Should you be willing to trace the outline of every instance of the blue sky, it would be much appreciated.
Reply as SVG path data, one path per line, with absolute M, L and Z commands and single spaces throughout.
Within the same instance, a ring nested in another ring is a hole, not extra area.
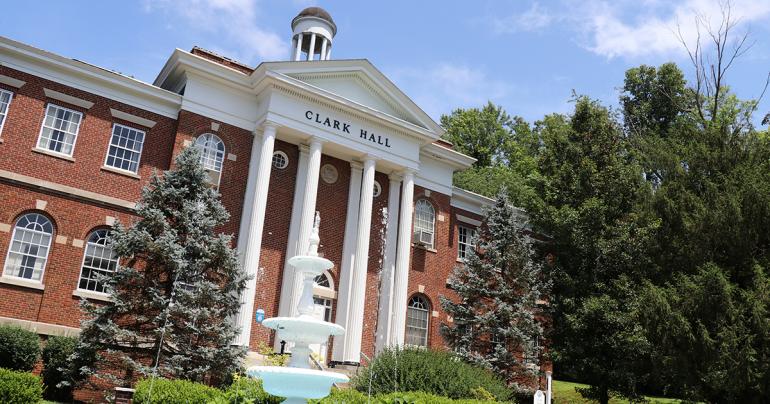
M 330 12 L 338 26 L 332 58 L 368 58 L 435 119 L 455 108 L 481 105 L 488 99 L 503 106 L 509 113 L 534 121 L 551 112 L 569 112 L 572 90 L 615 106 L 625 70 L 641 64 L 657 65 L 674 60 L 690 77 L 693 70 L 675 33 L 679 26 L 683 36 L 691 43 L 696 39 L 695 15 L 718 18 L 720 0 L 556 0 L 392 1 L 382 2 L 343 0 L 310 1 L 294 0 L 169 0 L 99 1 L 72 0 L 65 1 L 16 1 L 6 4 L 0 17 L 0 34 L 65 56 L 75 58 L 151 82 L 175 47 L 188 50 L 196 44 L 249 64 L 289 58 L 291 19 L 304 7 L 318 4 Z M 770 0 L 732 0 L 733 15 L 739 20 L 736 33 L 749 32 L 754 47 L 731 68 L 727 81 L 741 98 L 758 98 L 770 68 Z M 769 93 L 760 106 L 757 122 L 770 110 Z

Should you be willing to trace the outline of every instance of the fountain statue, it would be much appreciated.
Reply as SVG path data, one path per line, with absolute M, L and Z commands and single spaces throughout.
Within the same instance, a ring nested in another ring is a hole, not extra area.
M 276 339 L 294 343 L 288 367 L 272 366 L 253 366 L 246 371 L 248 375 L 262 379 L 264 390 L 272 395 L 286 397 L 285 404 L 305 403 L 307 399 L 318 399 L 328 396 L 334 383 L 345 383 L 349 381 L 347 376 L 333 372 L 311 369 L 309 360 L 311 352 L 309 345 L 328 342 L 329 336 L 344 334 L 344 328 L 336 324 L 319 320 L 312 316 L 314 309 L 313 292 L 314 278 L 334 266 L 330 260 L 318 256 L 320 215 L 316 212 L 314 224 L 309 240 L 309 250 L 307 254 L 291 257 L 288 262 L 303 280 L 303 290 L 298 306 L 299 315 L 295 317 L 277 317 L 265 319 L 261 325 L 276 331 Z

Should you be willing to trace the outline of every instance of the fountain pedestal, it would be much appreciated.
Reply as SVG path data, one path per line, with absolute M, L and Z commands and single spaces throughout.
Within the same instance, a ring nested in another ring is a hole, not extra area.
M 283 403 L 304 403 L 308 399 L 317 399 L 327 397 L 334 383 L 345 383 L 350 380 L 347 376 L 333 372 L 311 369 L 309 360 L 311 352 L 309 345 L 327 342 L 329 337 L 344 334 L 344 328 L 336 324 L 316 319 L 312 315 L 314 307 L 313 298 L 313 283 L 316 276 L 333 267 L 333 263 L 327 259 L 318 256 L 317 251 L 320 240 L 318 234 L 320 219 L 317 211 L 315 221 L 310 238 L 310 247 L 307 255 L 291 257 L 288 262 L 303 278 L 303 291 L 298 306 L 299 315 L 295 317 L 278 317 L 265 319 L 261 325 L 276 331 L 276 339 L 294 343 L 288 367 L 262 366 L 253 366 L 246 371 L 248 375 L 262 379 L 264 390 L 273 395 L 287 398 Z

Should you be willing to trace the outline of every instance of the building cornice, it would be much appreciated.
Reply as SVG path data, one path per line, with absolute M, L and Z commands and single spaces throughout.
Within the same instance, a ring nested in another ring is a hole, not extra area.
M 164 116 L 172 118 L 177 118 L 182 96 L 130 77 L 80 61 L 67 58 L 0 36 L 0 64 L 32 75 L 40 77 L 129 105 Z
M 421 157 L 428 157 L 442 162 L 449 165 L 456 170 L 461 170 L 466 169 L 472 166 L 472 164 L 476 162 L 476 159 L 451 149 L 434 143 L 430 143 L 422 147 L 420 153 Z

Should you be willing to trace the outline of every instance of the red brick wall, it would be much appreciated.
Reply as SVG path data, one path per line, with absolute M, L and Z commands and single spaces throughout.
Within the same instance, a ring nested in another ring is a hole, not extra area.
M 105 216 L 115 217 L 125 222 L 130 221 L 131 217 L 127 212 L 122 212 L 64 197 L 52 195 L 0 182 L 0 223 L 14 225 L 18 217 L 25 213 L 32 212 L 42 213 L 50 219 L 54 225 L 54 233 L 42 281 L 45 286 L 45 290 L 40 290 L 0 283 L 0 316 L 9 317 L 73 327 L 79 327 L 80 311 L 78 306 L 79 298 L 72 295 L 73 291 L 77 288 L 84 251 L 83 247 L 72 246 L 72 238 L 86 241 L 89 233 L 96 228 L 105 226 Z M 9 232 L 0 232 L 0 256 L 4 265 L 8 250 L 13 229 Z M 36 210 L 36 200 L 42 200 L 48 202 L 44 210 Z M 66 244 L 55 243 L 56 236 L 67 236 Z
M 0 88 L 12 91 L 14 95 L 8 110 L 8 115 L 1 133 L 0 154 L 0 169 L 129 201 L 138 199 L 142 185 L 149 179 L 153 169 L 165 170 L 169 167 L 176 128 L 176 120 L 146 111 L 5 67 L 0 65 L 0 73 L 27 82 L 19 90 L 0 84 Z M 32 151 L 37 145 L 46 107 L 50 103 L 81 112 L 83 116 L 75 144 L 71 161 Z M 113 123 L 120 123 L 146 132 L 138 174 L 141 179 L 103 170 L 112 131 Z M 45 97 L 44 88 L 53 90 L 93 102 L 93 106 L 88 110 Z M 153 128 L 144 128 L 138 125 L 113 118 L 109 108 L 115 109 L 158 122 Z
M 267 200 L 267 214 L 263 231 L 262 249 L 260 256 L 260 268 L 258 272 L 257 287 L 254 310 L 261 309 L 265 310 L 266 317 L 277 316 L 281 285 L 290 223 L 299 154 L 298 146 L 276 140 L 274 150 L 286 152 L 289 162 L 287 167 L 280 170 L 272 168 Z M 252 323 L 250 340 L 251 347 L 255 349 L 259 342 L 269 343 L 270 330 Z

